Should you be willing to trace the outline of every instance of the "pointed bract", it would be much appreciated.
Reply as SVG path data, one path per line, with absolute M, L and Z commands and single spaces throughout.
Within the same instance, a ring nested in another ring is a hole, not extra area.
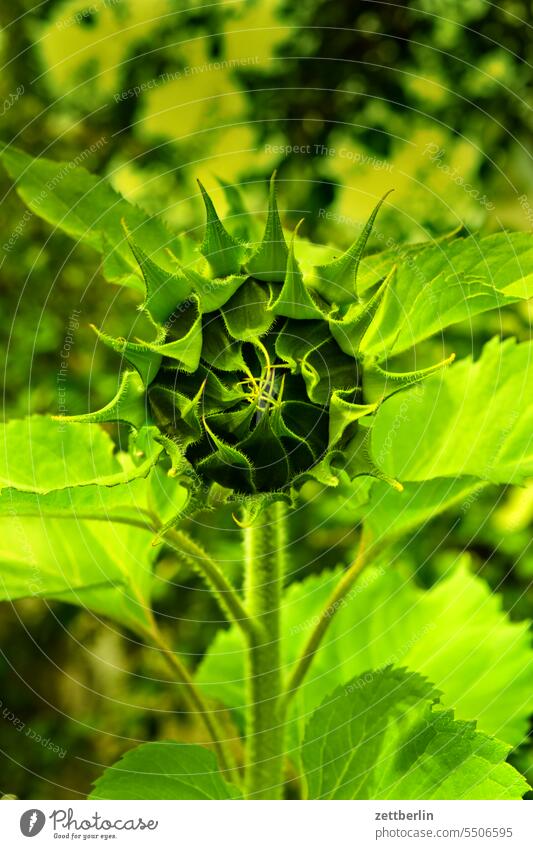
M 207 216 L 204 238 L 200 250 L 208 262 L 214 277 L 224 277 L 240 273 L 245 251 L 245 247 L 229 234 L 220 220 L 211 199 L 202 184 L 198 181 L 204 202 Z
M 129 341 L 123 338 L 114 338 L 92 325 L 92 328 L 104 344 L 120 355 L 137 370 L 145 385 L 148 386 L 154 379 L 162 363 L 162 356 L 157 349 L 157 341 L 152 347 L 147 343 L 137 343 Z
M 123 374 L 119 388 L 115 396 L 109 403 L 99 410 L 91 413 L 69 416 L 56 417 L 63 421 L 89 423 L 123 422 L 132 426 L 137 429 L 151 423 L 151 419 L 144 385 L 139 375 L 133 371 L 127 371 Z
M 300 320 L 311 319 L 322 319 L 324 315 L 313 299 L 311 294 L 305 285 L 302 274 L 294 253 L 294 240 L 299 224 L 294 232 L 291 240 L 284 283 L 281 292 L 275 301 L 269 306 L 269 310 L 276 315 Z
M 359 237 L 345 253 L 327 265 L 315 267 L 314 288 L 330 303 L 343 304 L 352 302 L 357 295 L 357 275 L 360 262 L 377 215 L 381 206 L 392 190 L 390 190 L 379 200 L 366 223 Z
M 385 292 L 393 280 L 396 272 L 396 266 L 394 266 L 374 295 L 364 304 L 355 303 L 349 307 L 344 316 L 340 319 L 330 317 L 328 321 L 330 330 L 332 335 L 343 352 L 354 357 L 359 357 L 361 341 L 371 324 L 383 299 Z
M 181 303 L 187 300 L 192 290 L 192 282 L 182 273 L 173 274 L 160 266 L 148 257 L 141 247 L 136 244 L 133 239 L 129 237 L 129 244 L 142 272 L 145 283 L 145 299 L 143 307 L 150 315 L 154 322 L 164 323 Z
M 376 363 L 368 364 L 364 371 L 363 382 L 363 395 L 366 403 L 378 403 L 398 391 L 421 381 L 452 364 L 455 359 L 455 353 L 444 360 L 432 366 L 422 369 L 402 373 L 385 371 Z
M 257 251 L 247 262 L 247 271 L 257 279 L 267 282 L 284 282 L 289 252 L 285 241 L 277 204 L 275 182 L 276 172 L 273 172 L 270 182 L 269 202 L 267 220 L 262 241 Z

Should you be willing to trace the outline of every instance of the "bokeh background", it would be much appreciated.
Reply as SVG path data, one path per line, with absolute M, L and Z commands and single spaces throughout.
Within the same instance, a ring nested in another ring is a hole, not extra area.
M 496 4 L 479 0 L 418 0 L 404 3 L 253 0 L 175 3 L 170 0 L 96 0 L 73 2 L 12 0 L 0 6 L 0 139 L 36 155 L 75 162 L 109 178 L 115 188 L 150 212 L 162 212 L 171 228 L 197 233 L 204 219 L 195 181 L 198 176 L 208 185 L 219 208 L 238 221 L 238 206 L 228 209 L 220 181 L 240 186 L 250 209 L 263 209 L 266 178 L 278 167 L 280 203 L 289 226 L 304 216 L 307 236 L 345 246 L 354 239 L 377 199 L 390 188 L 394 189 L 373 236 L 371 251 L 385 247 L 388 240 L 429 240 L 454 230 L 530 229 L 533 224 L 532 95 L 533 31 L 528 0 Z M 18 731 L 15 722 L 0 715 L 0 792 L 27 798 L 76 798 L 87 794 L 92 779 L 135 741 L 177 736 L 193 740 L 199 729 L 174 713 L 176 693 L 156 680 L 163 674 L 152 654 L 76 608 L 32 600 L 0 607 L 0 695 L 19 719 L 62 750 L 58 753 Z M 113 355 L 95 341 L 91 322 L 118 336 L 128 327 L 136 305 L 133 293 L 116 290 L 102 279 L 96 256 L 25 211 L 4 173 L 0 175 L 0 239 L 1 333 L 5 358 L 4 415 L 11 417 L 58 410 L 58 351 L 72 334 L 66 403 L 71 414 L 103 405 L 116 387 L 117 363 Z M 488 489 L 462 518 L 446 513 L 396 552 L 398 566 L 424 587 L 436 582 L 460 551 L 468 547 L 470 567 L 499 591 L 511 618 L 524 619 L 531 611 L 533 489 Z M 346 560 L 354 544 L 354 511 L 312 496 L 298 515 L 298 571 L 319 570 Z M 218 611 L 190 574 L 163 557 L 156 568 L 188 588 L 163 594 L 157 604 L 179 618 L 178 642 L 191 657 L 199 659 L 220 625 Z M 531 316 L 524 307 L 455 328 L 454 348 L 461 355 L 477 350 L 494 332 L 528 337 Z M 533 780 L 533 752 L 526 744 L 514 756 L 515 764 Z M 228 533 L 221 556 L 239 559 Z

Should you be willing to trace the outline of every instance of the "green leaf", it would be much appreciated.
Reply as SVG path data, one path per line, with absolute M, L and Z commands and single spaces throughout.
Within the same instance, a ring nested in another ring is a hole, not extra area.
M 282 282 L 285 278 L 288 255 L 288 251 L 285 240 L 277 206 L 275 182 L 276 172 L 273 172 L 270 182 L 269 204 L 266 225 L 262 241 L 257 251 L 247 262 L 246 266 L 249 273 L 257 279 L 268 282 Z
M 105 256 L 104 273 L 107 279 L 143 291 L 144 287 L 138 273 L 138 266 L 131 252 L 123 226 L 125 222 L 135 241 L 150 257 L 167 269 L 172 271 L 165 247 L 175 247 L 178 254 L 179 249 L 161 221 L 148 215 L 122 198 L 106 181 L 71 162 L 56 162 L 40 157 L 36 159 L 10 145 L 0 155 L 8 173 L 16 182 L 17 192 L 32 211 L 48 222 L 64 231 L 77 241 L 85 242 Z
M 362 509 L 366 530 L 374 544 L 399 537 L 421 526 L 439 513 L 461 502 L 467 504 L 470 497 L 487 485 L 475 478 L 462 478 L 456 479 L 436 478 L 430 481 L 406 483 L 402 491 L 398 491 L 383 481 L 374 481 L 371 487 L 368 501 Z
M 441 477 L 472 476 L 495 483 L 519 483 L 533 473 L 533 405 L 530 400 L 533 372 L 532 343 L 517 344 L 511 339 L 502 343 L 496 338 L 486 345 L 479 361 L 462 360 L 416 387 L 394 395 L 383 403 L 376 414 L 371 436 L 372 454 L 377 464 L 384 472 L 404 481 L 418 481 Z
M 368 239 L 370 235 L 377 215 L 383 203 L 392 190 L 391 190 L 382 197 L 373 210 L 360 235 L 346 252 L 336 259 L 326 265 L 315 268 L 315 274 L 313 280 L 314 287 L 328 303 L 342 304 L 353 302 L 357 295 L 358 290 L 357 281 L 359 267 Z
M 439 244 L 427 247 L 400 263 L 392 285 L 387 289 L 381 305 L 360 346 L 365 355 L 381 358 L 402 352 L 450 325 L 470 318 L 482 312 L 502 307 L 533 296 L 533 239 L 529 233 L 500 233 L 484 238 L 473 236 L 452 241 L 444 247 Z
M 452 711 L 441 711 L 433 686 L 423 678 L 406 670 L 389 668 L 372 671 L 336 689 L 315 712 L 307 727 L 302 749 L 302 761 L 310 799 L 387 799 L 404 800 L 433 799 L 519 799 L 530 789 L 522 776 L 504 761 L 510 747 L 475 731 L 475 723 L 455 722 Z
M 239 274 L 244 256 L 245 248 L 227 232 L 217 214 L 211 199 L 202 184 L 198 181 L 205 207 L 207 218 L 204 239 L 200 248 L 201 252 L 208 262 L 212 272 L 213 277 L 224 277 L 235 274 Z
M 157 552 L 152 545 L 152 531 L 109 522 L 80 520 L 73 514 L 67 519 L 55 519 L 47 517 L 22 517 L 15 513 L 0 519 L 0 599 L 5 600 L 33 597 L 56 599 L 92 609 L 142 634 L 151 629 L 150 595 L 152 580 L 152 563 Z
M 151 800 L 223 800 L 239 798 L 240 794 L 236 787 L 226 782 L 219 772 L 214 754 L 201 746 L 164 741 L 146 743 L 126 753 L 118 763 L 108 768 L 94 784 L 94 789 L 88 798 L 95 800 L 117 800 L 128 799 Z
M 145 453 L 138 464 L 119 462 L 119 457 L 114 454 L 114 445 L 109 436 L 98 425 L 84 425 L 53 420 L 43 416 L 33 416 L 22 420 L 14 420 L 0 426 L 0 486 L 37 493 L 43 493 L 75 486 L 83 486 L 96 483 L 107 486 L 113 486 L 147 474 L 161 453 L 162 447 L 151 438 L 143 449 Z
M 511 623 L 500 608 L 500 600 L 482 580 L 470 574 L 464 566 L 429 590 L 422 590 L 395 571 L 367 569 L 342 604 L 335 607 L 325 639 L 293 704 L 288 738 L 294 742 L 303 734 L 302 721 L 334 687 L 371 668 L 376 669 L 392 663 L 406 665 L 431 679 L 443 694 L 443 705 L 455 709 L 458 719 L 477 720 L 480 730 L 515 745 L 521 742 L 528 728 L 528 717 L 533 708 L 533 657 L 527 623 Z M 283 605 L 283 663 L 286 672 L 301 651 L 342 572 L 338 570 L 309 578 L 289 587 Z M 240 711 L 246 703 L 244 688 L 246 673 L 241 637 L 236 627 L 218 635 L 199 668 L 198 679 L 207 694 Z

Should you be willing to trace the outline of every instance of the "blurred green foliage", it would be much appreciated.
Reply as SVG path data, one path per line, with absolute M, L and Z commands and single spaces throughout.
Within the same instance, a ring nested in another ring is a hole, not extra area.
M 533 166 L 530 154 L 532 42 L 528 0 L 512 0 L 500 6 L 479 0 L 420 0 L 392 5 L 370 0 L 340 4 L 315 0 L 296 5 L 278 0 L 175 4 L 170 0 L 99 0 L 34 3 L 29 0 L 13 0 L 0 8 L 0 103 L 2 143 L 14 142 L 32 154 L 76 162 L 109 178 L 119 191 L 151 212 L 162 210 L 171 227 L 196 233 L 203 219 L 194 179 L 206 180 L 222 213 L 227 212 L 217 179 L 247 187 L 247 197 L 260 208 L 264 180 L 279 167 L 281 199 L 290 196 L 296 203 L 284 215 L 292 223 L 306 215 L 305 230 L 326 243 L 349 244 L 379 197 L 390 188 L 396 189 L 373 237 L 373 250 L 399 241 L 427 239 L 460 226 L 470 229 L 529 228 L 533 222 Z M 134 741 L 176 737 L 195 739 L 199 729 L 175 715 L 176 693 L 159 682 L 167 677 L 150 652 L 74 608 L 30 601 L 3 607 L 0 628 L 2 701 L 23 723 L 69 752 L 63 759 L 1 717 L 4 767 L 1 791 L 29 798 L 85 795 L 92 778 Z M 98 408 L 114 393 L 117 360 L 88 329 L 91 322 L 118 336 L 123 329 L 119 316 L 135 307 L 133 295 L 103 282 L 95 256 L 26 212 L 2 173 L 0 270 L 3 304 L 0 321 L 5 357 L 4 413 L 9 417 L 57 410 L 59 354 L 69 333 L 73 336 L 69 359 L 67 406 L 72 413 Z M 521 618 L 531 613 L 533 562 L 530 545 L 533 502 L 532 489 L 485 490 L 463 514 L 445 514 L 386 557 L 427 587 L 440 578 L 465 547 L 471 552 L 471 566 L 499 590 L 512 617 Z M 322 498 L 310 487 L 294 524 L 292 575 L 299 576 L 350 560 L 357 516 L 357 493 Z M 162 613 L 178 617 L 178 640 L 192 659 L 200 657 L 220 624 L 217 609 L 192 575 L 169 558 L 157 567 L 174 586 L 158 601 Z M 465 355 L 501 329 L 527 339 L 531 315 L 520 306 L 501 313 L 501 327 L 488 327 L 485 318 L 455 330 L 456 352 Z M 217 520 L 213 550 L 237 572 L 239 555 L 231 514 Z M 532 751 L 524 747 L 516 756 L 520 768 L 531 771 Z

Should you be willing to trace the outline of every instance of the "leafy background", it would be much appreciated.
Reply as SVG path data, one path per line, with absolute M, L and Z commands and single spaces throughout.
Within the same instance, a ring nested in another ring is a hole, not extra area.
M 500 7 L 482 0 L 429 2 L 333 4 L 314 0 L 299 6 L 267 1 L 176 5 L 168 0 L 93 0 L 89 3 L 15 0 L 0 9 L 0 101 L 2 141 L 57 160 L 76 161 L 109 178 L 116 189 L 151 213 L 162 208 L 169 225 L 194 232 L 203 219 L 194 179 L 200 177 L 216 191 L 216 176 L 245 184 L 248 203 L 259 205 L 266 178 L 277 165 L 285 220 L 292 223 L 305 216 L 306 233 L 326 242 L 349 244 L 381 193 L 396 189 L 374 233 L 371 249 L 438 236 L 458 227 L 490 233 L 506 226 L 527 231 L 533 222 L 533 166 L 527 143 L 531 133 L 531 37 L 527 3 L 515 0 Z M 101 770 L 137 742 L 153 739 L 197 740 L 202 733 L 192 721 L 175 714 L 176 692 L 160 683 L 168 676 L 154 654 L 104 620 L 63 602 L 32 599 L 2 606 L 0 621 L 0 715 L 2 746 L 2 792 L 29 798 L 80 797 Z M 4 414 L 11 417 L 58 410 L 59 351 L 72 335 L 65 399 L 71 414 L 99 408 L 116 390 L 116 359 L 89 330 L 90 321 L 116 336 L 126 331 L 135 303 L 132 293 L 105 284 L 93 253 L 27 213 L 2 172 L 0 277 L 3 290 L 2 337 L 6 339 Z M 512 652 L 525 664 L 527 628 L 523 623 L 531 610 L 533 489 L 491 486 L 468 496 L 406 541 L 400 537 L 393 547 L 394 576 L 379 576 L 372 590 L 377 620 L 389 595 L 412 621 L 411 635 L 374 648 L 372 663 L 352 659 L 351 676 L 396 657 L 403 662 L 430 646 L 435 631 L 425 629 L 444 615 L 449 630 L 460 632 L 451 650 L 464 658 L 464 643 L 475 641 L 476 619 L 456 601 L 478 596 L 484 631 L 493 635 L 496 650 Z M 309 486 L 293 528 L 291 579 L 310 581 L 307 618 L 320 597 L 320 576 L 348 561 L 353 551 L 358 499 L 352 492 L 325 497 Z M 194 575 L 165 555 L 158 560 L 158 611 L 172 619 L 178 642 L 208 681 L 215 651 L 232 658 L 218 610 Z M 494 333 L 528 339 L 530 315 L 524 303 L 455 327 L 447 338 L 459 356 L 478 353 Z M 216 523 L 213 550 L 238 576 L 237 536 L 230 516 L 204 515 L 190 531 Z M 533 752 L 526 743 L 512 754 L 514 764 L 533 780 Z M 529 705 L 521 687 L 512 696 L 524 709 L 509 742 L 521 739 Z M 484 605 L 484 584 L 468 582 L 477 574 L 499 595 Z M 501 676 L 513 672 L 490 655 L 483 662 Z M 472 674 L 467 663 L 450 690 L 458 693 Z M 500 606 L 517 626 L 503 628 Z M 418 668 L 440 685 L 438 670 Z M 322 695 L 303 692 L 314 708 Z M 426 606 L 418 600 L 421 588 L 429 589 Z M 61 752 L 34 741 L 37 733 Z M 238 691 L 226 701 L 238 705 Z M 472 632 L 460 634 L 466 620 Z

